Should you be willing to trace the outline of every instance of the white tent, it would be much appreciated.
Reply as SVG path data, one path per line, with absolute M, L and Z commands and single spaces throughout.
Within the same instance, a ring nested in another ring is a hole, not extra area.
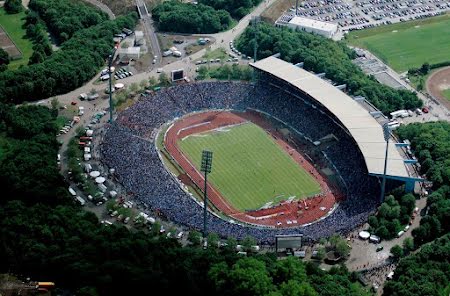
M 370 237 L 370 233 L 366 231 L 363 231 L 359 232 L 359 236 L 361 239 L 365 239 L 364 240 L 369 238 Z
M 95 182 L 99 184 L 104 183 L 106 179 L 105 178 L 100 176 L 101 177 L 97 177 L 95 180 Z
M 92 136 L 93 134 L 93 130 L 87 130 L 86 132 L 86 136 Z
M 113 86 L 117 89 L 122 89 L 124 86 L 124 84 L 122 83 L 117 83 Z
M 92 171 L 88 174 L 93 178 L 96 178 L 100 176 L 100 172 L 98 171 Z
M 90 153 L 86 153 L 85 155 L 84 153 L 84 159 L 85 161 L 89 161 L 91 158 L 92 157 Z

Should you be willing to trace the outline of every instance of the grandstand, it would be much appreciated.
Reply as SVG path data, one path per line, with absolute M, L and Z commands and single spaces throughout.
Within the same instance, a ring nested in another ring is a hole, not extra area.
M 364 158 L 369 174 L 376 176 L 383 175 L 386 144 L 383 132 L 383 127 L 355 100 L 329 83 L 320 78 L 316 75 L 292 64 L 272 56 L 250 65 L 260 71 L 268 75 L 275 77 L 296 88 L 304 96 L 306 96 L 313 100 L 323 108 L 329 111 L 343 128 L 347 130 L 358 146 Z M 404 181 L 409 192 L 413 189 L 415 181 L 422 181 L 422 179 L 413 177 L 409 174 L 404 163 L 410 161 L 404 159 L 400 154 L 395 144 L 388 147 L 388 164 L 386 174 L 388 178 Z

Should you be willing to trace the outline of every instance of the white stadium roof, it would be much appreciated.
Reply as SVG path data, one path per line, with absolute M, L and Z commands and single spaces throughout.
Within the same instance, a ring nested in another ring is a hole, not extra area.
M 272 56 L 249 65 L 255 68 L 268 73 L 291 84 L 303 92 L 308 94 L 327 109 L 338 118 L 341 123 L 349 132 L 356 142 L 364 158 L 369 173 L 374 174 L 383 174 L 385 151 L 386 144 L 384 139 L 383 128 L 358 102 L 326 81 L 307 71 L 292 64 Z M 390 176 L 409 177 L 404 161 L 399 152 L 392 142 L 389 146 L 389 152 L 387 170 L 386 174 Z

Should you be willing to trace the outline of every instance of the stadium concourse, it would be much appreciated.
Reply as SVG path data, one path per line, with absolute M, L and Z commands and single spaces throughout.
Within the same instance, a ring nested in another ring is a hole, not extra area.
M 183 190 L 178 180 L 169 173 L 160 158 L 154 142 L 155 136 L 163 124 L 183 115 L 197 111 L 215 109 L 229 109 L 244 111 L 250 108 L 260 110 L 284 121 L 312 143 L 331 134 L 337 140 L 321 147 L 324 159 L 327 159 L 340 175 L 341 189 L 346 197 L 328 217 L 311 224 L 300 227 L 280 228 L 257 227 L 239 224 L 233 221 L 223 219 L 212 213 L 208 213 L 208 230 L 224 237 L 234 237 L 241 239 L 251 235 L 261 243 L 273 244 L 276 234 L 302 234 L 307 238 L 314 240 L 337 232 L 346 233 L 365 222 L 369 214 L 376 209 L 379 191 L 379 183 L 377 178 L 368 175 L 367 168 L 361 153 L 350 135 L 322 110 L 300 97 L 297 90 L 286 85 L 280 88 L 279 81 L 260 81 L 256 84 L 229 82 L 210 82 L 186 84 L 163 89 L 153 95 L 143 97 L 134 105 L 119 114 L 117 119 L 108 129 L 100 148 L 104 163 L 115 170 L 117 179 L 136 200 L 163 214 L 169 220 L 193 229 L 203 229 L 202 206 Z
M 190 159 L 181 152 L 178 141 L 188 136 L 229 126 L 241 124 L 249 121 L 255 123 L 271 134 L 280 148 L 285 150 L 294 160 L 320 184 L 321 192 L 304 199 L 294 201 L 288 200 L 267 208 L 243 212 L 233 207 L 212 184 L 208 182 L 208 198 L 221 213 L 239 221 L 262 226 L 285 227 L 293 227 L 310 223 L 324 217 L 333 210 L 336 202 L 336 197 L 341 194 L 336 190 L 332 190 L 323 176 L 321 176 L 314 166 L 307 161 L 304 157 L 285 141 L 283 135 L 275 130 L 275 128 L 256 111 L 239 112 L 219 111 L 208 111 L 200 113 L 191 114 L 182 118 L 169 127 L 164 137 L 164 144 L 170 155 L 183 169 L 193 183 L 201 190 L 203 186 L 204 176 L 192 164 Z

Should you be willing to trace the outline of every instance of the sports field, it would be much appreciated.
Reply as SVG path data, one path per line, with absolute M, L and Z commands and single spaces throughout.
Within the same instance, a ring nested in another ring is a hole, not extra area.
M 446 89 L 442 91 L 443 96 L 448 100 L 450 100 L 450 89 Z
M 317 181 L 289 156 L 263 129 L 252 123 L 246 123 L 240 125 L 192 135 L 178 141 L 178 145 L 182 151 L 193 163 L 198 170 L 200 166 L 202 150 L 207 149 L 213 151 L 212 173 L 207 177 L 211 183 L 228 201 L 234 207 L 240 210 L 247 210 L 258 209 L 269 202 L 278 202 L 292 197 L 301 198 L 320 192 L 320 187 Z
M 17 47 L 19 48 L 23 55 L 21 59 L 11 61 L 8 67 L 10 69 L 17 69 L 21 65 L 27 65 L 28 62 L 33 52 L 32 46 L 33 46 L 32 42 L 26 38 L 26 30 L 22 27 L 24 23 L 25 12 L 23 11 L 17 14 L 6 14 L 3 8 L 0 8 L 0 24 L 8 34 L 14 42 Z
M 400 73 L 408 70 L 413 67 L 417 68 L 426 62 L 432 64 L 450 60 L 449 51 L 450 53 L 450 14 L 421 20 L 400 23 L 363 30 L 353 31 L 347 36 L 347 42 L 352 45 L 359 47 L 365 48 L 377 56 L 389 65 L 396 71 Z

